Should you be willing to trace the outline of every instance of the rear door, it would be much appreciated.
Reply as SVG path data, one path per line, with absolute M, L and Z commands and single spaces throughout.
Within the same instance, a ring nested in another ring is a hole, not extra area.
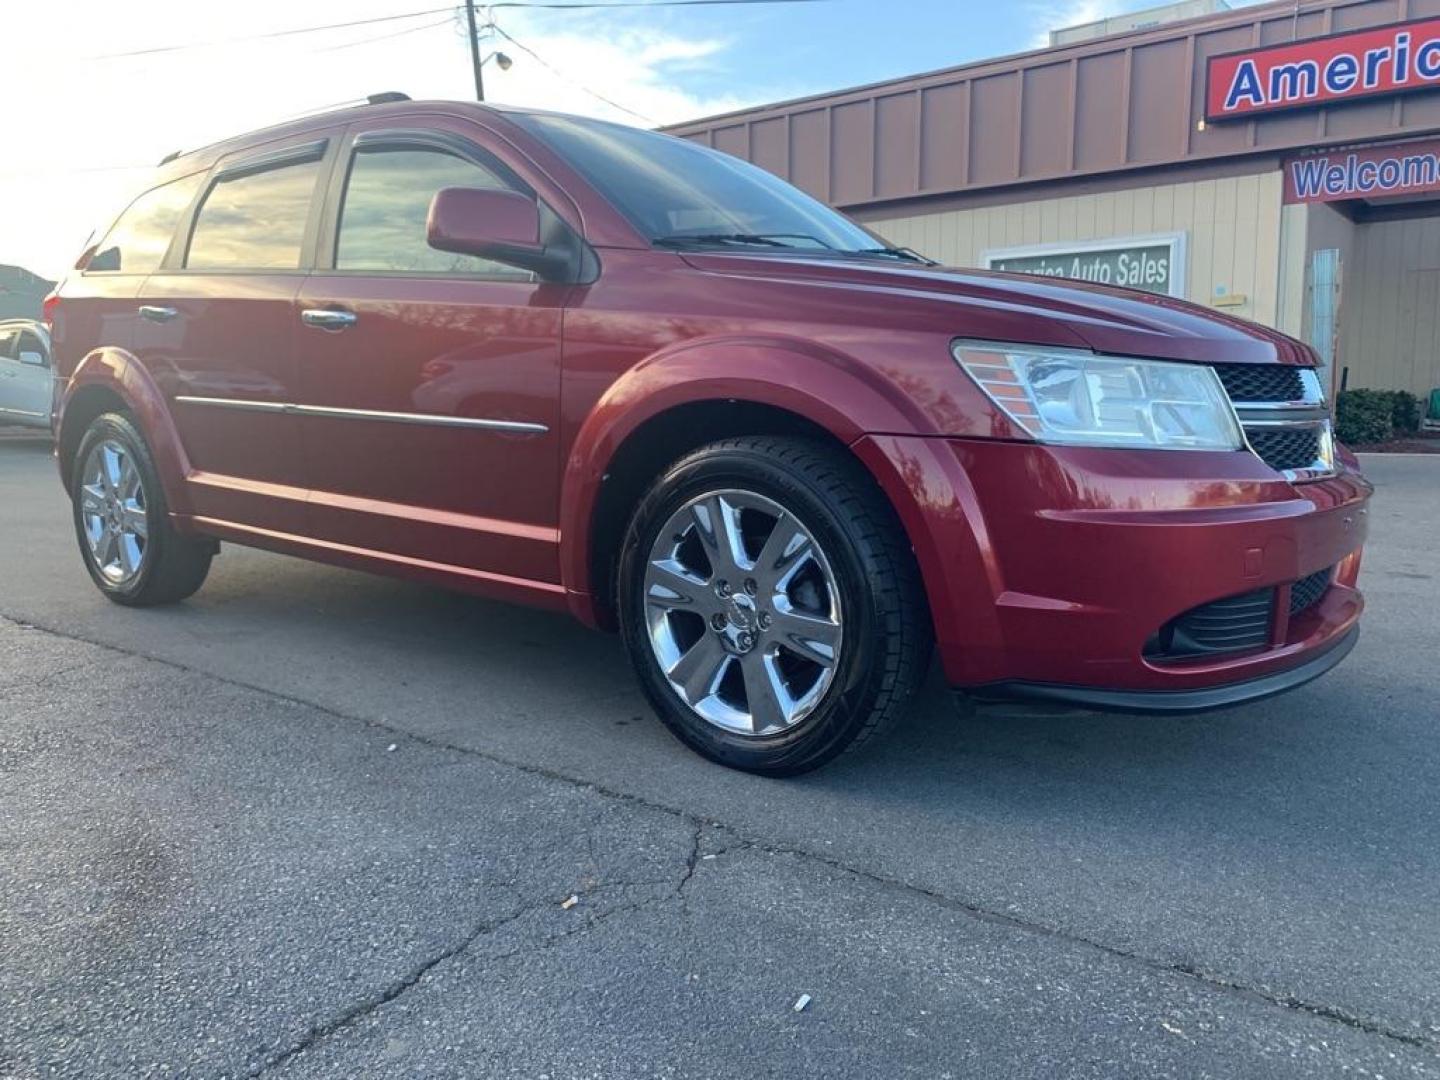
M 305 533 L 305 487 L 297 420 L 288 410 L 299 394 L 294 351 L 298 315 L 295 301 L 313 257 L 318 220 L 318 197 L 336 140 L 337 131 L 310 134 L 233 153 L 217 162 L 164 265 L 146 281 L 139 298 L 134 349 L 166 395 L 192 470 L 189 482 L 193 512 L 200 518 L 289 535 Z
M 500 187 L 535 194 L 494 151 L 480 144 L 481 130 L 461 119 L 434 115 L 398 128 L 384 117 L 352 125 L 334 173 L 317 269 L 302 286 L 298 346 L 302 431 L 311 489 L 311 523 L 316 536 L 349 546 L 532 581 L 557 582 L 558 401 L 562 307 L 570 288 L 539 282 L 530 273 L 480 259 L 432 250 L 426 243 L 425 218 L 433 194 L 444 187 Z
M 71 375 L 85 356 L 97 348 L 107 347 L 132 352 L 139 292 L 148 275 L 159 268 L 171 246 L 182 219 L 191 207 L 208 170 L 202 169 L 153 186 L 134 199 L 90 252 L 82 267 L 67 277 L 60 289 L 62 300 L 52 331 L 51 358 L 53 369 L 63 377 Z

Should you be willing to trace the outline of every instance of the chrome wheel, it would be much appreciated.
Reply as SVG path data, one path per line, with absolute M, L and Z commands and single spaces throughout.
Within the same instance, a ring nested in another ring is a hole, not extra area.
M 79 495 L 81 519 L 89 556 L 98 572 L 112 585 L 125 585 L 134 579 L 144 566 L 148 534 L 146 495 L 137 464 L 125 446 L 117 440 L 107 438 L 92 448 L 84 464 Z
M 742 490 L 717 490 L 690 499 L 667 520 L 651 549 L 644 577 L 646 624 L 653 653 L 670 687 L 698 716 L 727 731 L 744 735 L 768 735 L 787 730 L 802 721 L 819 703 L 835 677 L 843 643 L 841 600 L 833 569 L 814 537 L 792 514 L 770 498 Z

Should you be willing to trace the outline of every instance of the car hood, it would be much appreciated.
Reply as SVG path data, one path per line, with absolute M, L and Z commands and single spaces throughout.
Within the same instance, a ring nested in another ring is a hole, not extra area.
M 882 302 L 900 297 L 932 301 L 939 309 L 936 314 L 962 338 L 989 321 L 982 316 L 1002 308 L 1011 317 L 1008 324 L 1034 326 L 1034 335 L 1022 338 L 1029 343 L 1054 345 L 1061 341 L 1100 352 L 1198 362 L 1315 364 L 1315 356 L 1307 346 L 1279 332 L 1172 297 L 1084 282 L 1020 274 L 935 267 L 868 259 L 691 252 L 683 256 L 692 267 L 711 273 L 771 278 L 781 282 L 850 289 Z

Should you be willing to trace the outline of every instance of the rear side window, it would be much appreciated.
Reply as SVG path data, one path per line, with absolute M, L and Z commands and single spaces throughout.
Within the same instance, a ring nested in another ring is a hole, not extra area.
M 17 334 L 15 331 L 10 331 L 0 330 L 0 358 L 9 359 L 15 359 L 17 354 L 15 349 Z
M 528 280 L 529 273 L 473 256 L 444 252 L 428 247 L 425 222 L 434 193 L 446 187 L 505 188 L 509 187 L 496 175 L 479 164 L 439 150 L 397 149 L 362 149 L 355 154 L 349 174 L 338 233 L 335 260 L 335 269 L 381 273 L 441 273 L 499 275 Z
M 138 197 L 119 217 L 86 265 L 85 270 L 133 273 L 149 273 L 159 266 L 167 251 L 180 218 L 188 208 L 204 176 L 198 173 L 150 190 Z
M 185 263 L 189 269 L 299 269 L 307 221 L 320 169 L 320 161 L 307 161 L 218 179 L 206 195 L 195 220 Z

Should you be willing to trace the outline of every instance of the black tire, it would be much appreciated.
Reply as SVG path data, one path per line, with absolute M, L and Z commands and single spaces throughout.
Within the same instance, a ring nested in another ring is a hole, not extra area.
M 636 510 L 623 543 L 616 601 L 622 635 L 644 692 L 664 723 L 689 748 L 724 766 L 769 776 L 790 776 L 810 771 L 867 742 L 904 712 L 925 675 L 934 641 L 928 607 L 914 556 L 892 507 L 860 466 L 843 451 L 813 440 L 774 436 L 732 438 L 705 446 L 679 460 L 653 485 Z M 669 682 L 651 644 L 645 574 L 660 531 L 689 501 L 720 488 L 756 494 L 779 505 L 807 530 L 824 553 L 842 601 L 844 637 L 830 684 L 809 713 L 788 729 L 763 734 L 735 733 L 700 716 Z
M 176 603 L 193 594 L 205 580 L 218 545 L 211 539 L 182 535 L 171 524 L 162 486 L 149 448 L 132 419 L 121 413 L 107 413 L 96 418 L 85 432 L 73 462 L 71 486 L 73 520 L 83 562 L 94 583 L 107 598 L 119 604 L 138 607 Z M 128 580 L 115 582 L 103 572 L 92 551 L 86 529 L 82 501 L 86 465 L 96 447 L 107 441 L 121 445 L 138 473 L 146 532 L 139 568 Z

